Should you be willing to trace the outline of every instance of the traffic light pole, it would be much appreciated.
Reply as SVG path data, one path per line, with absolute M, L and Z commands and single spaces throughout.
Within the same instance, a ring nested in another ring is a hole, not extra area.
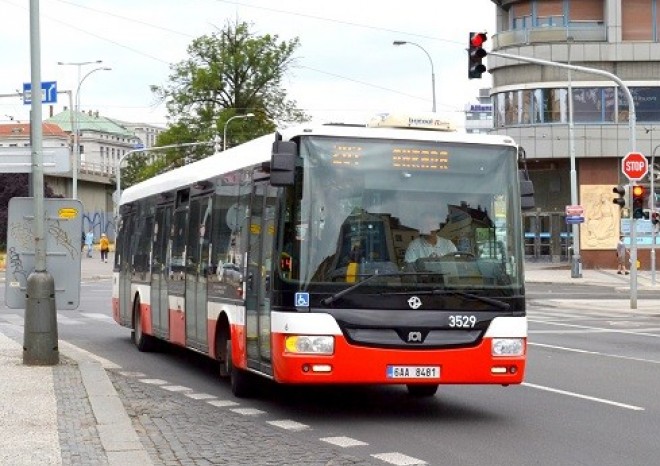
M 636 117 L 635 104 L 631 92 L 624 82 L 617 76 L 604 70 L 539 59 L 504 53 L 491 51 L 488 55 L 519 61 L 567 69 L 585 73 L 598 75 L 606 77 L 614 81 L 619 85 L 625 96 L 628 104 L 629 112 L 629 135 L 631 148 L 630 152 L 636 152 Z M 630 247 L 632 263 L 630 269 L 630 309 L 637 309 L 637 249 L 635 229 L 636 228 L 635 219 L 631 219 L 631 247 Z M 632 192 L 633 186 L 637 183 L 631 182 L 630 192 Z

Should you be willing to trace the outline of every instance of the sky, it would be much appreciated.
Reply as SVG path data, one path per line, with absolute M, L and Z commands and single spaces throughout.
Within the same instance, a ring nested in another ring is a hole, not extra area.
M 246 21 L 256 35 L 272 34 L 284 42 L 298 37 L 300 45 L 294 55 L 295 60 L 283 82 L 287 95 L 316 122 L 364 123 L 379 113 L 423 114 L 432 111 L 432 77 L 434 73 L 437 114 L 463 128 L 465 104 L 476 101 L 479 89 L 492 86 L 487 72 L 482 79 L 468 80 L 466 51 L 469 32 L 495 33 L 495 5 L 489 0 L 462 0 L 458 2 L 435 0 L 378 1 L 372 0 L 242 0 L 238 1 L 212 0 L 39 0 L 41 82 L 56 81 L 58 91 L 71 90 L 75 94 L 80 79 L 97 67 L 109 67 L 113 69 L 95 71 L 84 79 L 80 87 L 80 110 L 90 110 L 115 119 L 166 126 L 167 109 L 150 90 L 151 85 L 167 85 L 171 66 L 186 59 L 188 46 L 196 38 L 222 29 L 229 22 Z M 0 0 L 0 95 L 15 94 L 31 77 L 29 0 Z M 24 105 L 20 96 L 0 97 L 0 124 L 12 121 L 29 122 L 29 105 Z M 70 106 L 67 94 L 60 94 L 52 112 L 57 113 Z M 102 60 L 101 64 L 74 66 L 57 64 Z M 418 45 L 393 46 L 395 40 L 407 41 Z M 44 119 L 50 114 L 50 106 L 43 106 Z

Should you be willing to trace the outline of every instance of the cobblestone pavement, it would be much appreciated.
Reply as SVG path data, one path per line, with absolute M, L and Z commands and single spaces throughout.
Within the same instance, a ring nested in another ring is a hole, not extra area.
M 62 461 L 63 465 L 98 466 L 104 466 L 109 464 L 104 450 L 100 441 L 95 419 L 77 363 L 60 356 L 60 364 L 53 368 L 55 392 L 57 400 L 57 417 Z
M 134 378 L 126 377 L 110 370 L 109 375 L 123 402 L 141 441 L 155 464 L 168 466 L 248 465 L 362 466 L 382 464 L 368 461 L 348 455 L 338 449 L 302 439 L 294 433 L 271 428 L 248 417 L 220 408 L 210 409 L 207 403 L 189 398 L 181 393 L 171 393 L 155 386 L 145 384 Z

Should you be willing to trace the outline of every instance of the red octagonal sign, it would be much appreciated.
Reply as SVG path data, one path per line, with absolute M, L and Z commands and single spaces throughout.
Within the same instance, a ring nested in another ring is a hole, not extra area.
M 622 172 L 630 181 L 638 181 L 645 177 L 648 172 L 648 162 L 646 158 L 642 153 L 632 152 L 626 155 L 622 160 Z

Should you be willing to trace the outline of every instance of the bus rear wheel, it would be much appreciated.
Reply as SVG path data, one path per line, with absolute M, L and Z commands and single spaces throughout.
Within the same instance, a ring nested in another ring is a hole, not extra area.
M 410 396 L 422 398 L 423 397 L 431 397 L 435 395 L 438 388 L 438 384 L 430 384 L 416 385 L 410 384 L 406 386 Z

